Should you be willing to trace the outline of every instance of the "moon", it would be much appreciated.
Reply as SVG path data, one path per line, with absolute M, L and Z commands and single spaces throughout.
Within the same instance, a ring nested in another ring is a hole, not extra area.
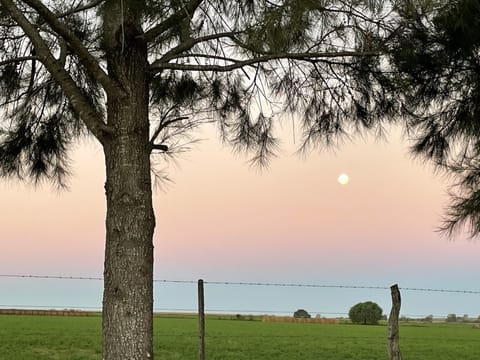
M 343 173 L 339 175 L 337 180 L 339 184 L 344 185 L 348 184 L 349 182 L 349 176 L 347 174 Z

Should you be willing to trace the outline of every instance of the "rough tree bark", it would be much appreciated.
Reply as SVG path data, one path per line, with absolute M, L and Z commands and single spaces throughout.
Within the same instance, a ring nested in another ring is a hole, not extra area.
M 103 322 L 103 360 L 144 360 L 153 358 L 153 234 L 155 223 L 152 201 L 148 110 L 147 45 L 137 37 L 141 32 L 140 17 L 132 8 L 122 13 L 119 1 L 107 1 L 105 6 L 104 27 L 104 44 L 106 48 L 108 72 L 122 90 L 123 96 L 111 96 L 107 97 L 108 123 L 114 130 L 114 136 L 108 137 L 103 142 L 106 166 L 106 193 L 107 205 L 105 262 L 104 271 Z
M 398 323 L 401 304 L 401 297 L 397 283 L 391 287 L 392 307 L 388 321 L 388 333 L 387 337 L 388 341 L 387 347 L 389 360 L 402 360 L 402 358 L 399 346 L 399 328 Z

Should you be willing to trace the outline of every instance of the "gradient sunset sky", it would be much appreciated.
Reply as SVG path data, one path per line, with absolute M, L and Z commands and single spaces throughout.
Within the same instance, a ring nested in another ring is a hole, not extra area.
M 283 130 L 281 150 L 268 169 L 260 172 L 248 166 L 248 157 L 236 154 L 217 140 L 214 131 L 206 128 L 199 136 L 203 141 L 166 170 L 173 183 L 154 194 L 157 223 L 155 238 L 155 278 L 173 280 L 240 281 L 373 286 L 389 286 L 397 282 L 402 287 L 480 290 L 478 283 L 480 243 L 460 235 L 453 240 L 444 238 L 435 231 L 448 200 L 449 179 L 408 154 L 408 143 L 402 139 L 400 129 L 391 129 L 385 141 L 368 136 L 346 143 L 335 150 L 313 151 L 303 158 L 294 152 L 299 144 L 288 130 Z M 0 274 L 19 274 L 85 276 L 101 276 L 103 268 L 104 228 L 105 211 L 103 158 L 101 148 L 92 141 L 81 141 L 72 154 L 72 175 L 68 191 L 58 191 L 46 184 L 37 188 L 11 180 L 0 182 L 1 243 Z M 302 307 L 314 313 L 346 313 L 355 302 L 370 300 L 378 302 L 387 314 L 390 308 L 390 294 L 387 290 L 320 289 L 207 285 L 207 309 L 218 310 L 291 312 Z M 101 282 L 0 278 L 0 306 L 17 305 L 101 307 Z M 445 316 L 449 313 L 479 315 L 479 294 L 453 294 L 404 291 L 402 313 Z M 159 309 L 194 309 L 196 300 L 194 284 L 160 284 L 156 283 L 155 307 Z M 336 180 L 342 172 L 350 176 L 350 184 L 342 186 Z

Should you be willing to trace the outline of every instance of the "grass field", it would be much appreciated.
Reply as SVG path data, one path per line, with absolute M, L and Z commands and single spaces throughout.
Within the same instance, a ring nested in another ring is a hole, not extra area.
M 208 360 L 326 360 L 330 359 L 341 360 L 348 359 L 363 360 L 386 359 L 386 326 L 364 326 L 345 324 L 330 325 L 320 324 L 264 323 L 257 321 L 232 320 L 209 317 L 206 322 L 206 355 Z M 0 315 L 0 360 L 101 360 L 101 317 L 67 317 L 14 315 Z M 480 329 L 474 329 L 468 324 L 409 324 L 401 324 L 400 343 L 404 359 L 427 360 L 467 360 L 480 359 Z M 194 317 L 164 317 L 155 317 L 155 358 L 163 360 L 197 360 L 198 324 Z

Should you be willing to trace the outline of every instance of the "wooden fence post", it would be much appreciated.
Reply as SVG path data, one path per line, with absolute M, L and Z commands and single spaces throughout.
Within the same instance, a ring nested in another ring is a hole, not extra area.
M 387 347 L 388 349 L 388 356 L 389 360 L 402 360 L 402 358 L 399 346 L 399 328 L 398 323 L 401 304 L 401 297 L 397 283 L 391 287 L 392 307 L 388 321 L 388 333 L 387 337 L 388 343 Z
M 204 283 L 201 278 L 198 282 L 198 302 L 199 324 L 199 360 L 205 360 L 205 325 L 204 302 Z

